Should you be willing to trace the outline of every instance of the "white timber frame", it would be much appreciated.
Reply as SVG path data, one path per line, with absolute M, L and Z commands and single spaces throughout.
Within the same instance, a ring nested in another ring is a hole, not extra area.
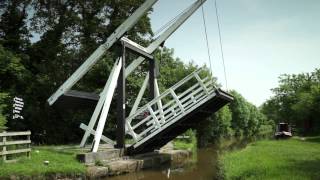
M 115 65 L 114 72 L 113 74 L 112 74 L 110 83 L 106 91 L 106 95 L 99 120 L 96 132 L 94 138 L 93 147 L 92 152 L 97 152 L 100 142 L 102 134 L 105 124 L 109 110 L 111 102 L 114 92 L 116 88 L 117 82 L 120 72 L 122 65 L 122 60 L 120 57 Z M 88 128 L 86 131 L 87 132 Z
M 150 8 L 159 0 L 146 0 L 142 5 L 117 28 L 112 34 L 108 37 L 106 42 L 98 47 L 81 66 L 68 78 L 48 100 L 49 105 L 52 105 L 59 97 L 72 88 L 72 86 L 80 80 L 89 70 L 104 54 L 109 48 L 129 30 L 131 29 L 144 14 L 150 10 Z
M 147 0 L 127 19 L 108 37 L 106 42 L 97 48 L 81 66 L 60 86 L 56 92 L 49 97 L 47 101 L 51 105 L 62 95 L 71 89 L 73 85 L 79 81 L 99 59 L 103 56 L 105 52 L 129 30 L 134 26 L 137 22 L 158 0 Z M 100 94 L 100 97 L 88 125 L 80 124 L 81 128 L 86 130 L 80 145 L 82 148 L 86 144 L 88 137 L 92 134 L 94 134 L 94 140 L 92 150 L 97 152 L 100 140 L 113 144 L 115 143 L 108 138 L 102 135 L 104 127 L 110 106 L 111 101 L 115 90 L 122 60 L 119 57 L 116 61 L 104 88 Z M 146 53 L 151 54 L 183 24 L 206 0 L 197 0 L 185 11 L 159 36 L 147 47 L 143 49 Z M 130 115 L 137 113 L 139 104 L 148 84 L 149 75 L 148 73 L 132 109 Z M 131 63 L 125 70 L 125 77 L 127 77 L 146 59 L 142 56 L 140 56 Z M 160 114 L 158 126 L 164 123 L 165 119 L 161 100 L 156 102 Z M 157 80 L 155 78 L 155 95 L 157 99 L 160 95 Z M 127 127 L 131 123 L 126 122 L 126 130 L 128 132 L 133 132 L 132 127 Z M 93 129 L 99 116 L 100 115 L 98 126 L 96 131 Z M 132 133 L 133 138 L 137 140 L 136 134 Z
M 191 74 L 186 77 L 170 88 L 138 110 L 132 115 L 128 117 L 126 121 L 127 129 L 126 134 L 132 135 L 133 143 L 133 147 L 136 148 L 151 138 L 155 136 L 160 132 L 176 122 L 209 100 L 216 96 L 216 90 L 215 83 L 211 76 L 206 76 L 202 78 L 199 75 L 203 69 L 198 69 Z M 155 109 L 151 108 L 162 100 L 165 100 L 165 104 L 161 108 Z M 148 112 L 149 115 L 141 119 L 137 118 L 141 112 Z M 183 91 L 178 88 L 183 88 L 185 84 L 189 84 L 192 82 L 196 82 L 187 89 Z M 158 119 L 165 119 L 162 122 Z
M 129 114 L 129 116 L 133 115 L 137 110 L 143 96 L 148 84 L 149 80 L 149 73 L 147 73 L 146 77 L 139 92 L 137 97 L 131 110 Z
M 151 54 L 152 53 L 167 39 L 188 19 L 206 0 L 198 0 L 189 7 L 180 17 L 176 19 L 176 21 L 172 23 L 170 27 L 169 27 L 159 36 L 146 48 L 145 49 L 146 52 Z M 105 91 L 108 83 L 107 81 L 107 83 L 104 89 L 100 95 L 100 98 L 92 116 L 89 122 L 88 126 L 82 139 L 80 145 L 82 147 L 84 147 L 87 141 L 87 140 L 91 133 L 96 122 L 104 102 L 106 92 Z M 135 113 L 137 110 L 147 86 L 149 78 L 149 74 L 147 74 L 141 89 L 130 113 L 131 115 Z M 141 56 L 136 59 L 128 66 L 126 68 L 125 73 L 125 77 L 128 77 L 145 59 L 145 58 Z M 160 94 L 159 92 L 157 80 L 155 80 L 155 93 L 156 97 Z M 158 107 L 162 107 L 162 102 L 158 102 Z M 163 122 L 165 117 L 161 117 L 161 122 Z M 126 122 L 126 130 L 129 130 L 127 124 Z M 135 137 L 134 133 L 132 136 Z M 109 82 L 110 76 L 108 80 Z M 130 132 L 132 131 L 127 131 Z
M 108 144 L 116 145 L 115 144 L 115 142 L 107 137 L 102 135 L 101 138 L 101 140 L 107 143 Z M 80 126 L 81 129 L 86 130 L 87 128 L 87 126 L 85 124 L 81 123 Z M 95 130 L 91 130 L 90 134 L 93 135 L 95 135 L 96 131 Z

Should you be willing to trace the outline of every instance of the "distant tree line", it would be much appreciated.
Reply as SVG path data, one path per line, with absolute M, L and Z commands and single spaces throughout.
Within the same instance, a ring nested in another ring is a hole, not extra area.
M 6 0 L 0 2 L 0 132 L 6 125 L 9 130 L 32 130 L 33 142 L 53 144 L 70 143 L 78 143 L 84 133 L 79 127 L 80 122 L 87 124 L 94 109 L 66 109 L 62 112 L 56 107 L 47 106 L 47 99 L 84 61 L 132 12 L 144 2 L 144 0 L 121 1 L 101 0 L 36 1 L 26 0 Z M 253 136 L 260 132 L 266 124 L 268 128 L 270 123 L 256 107 L 248 102 L 237 92 L 233 91 L 235 98 L 234 102 L 227 106 L 199 125 L 197 129 L 199 139 L 203 142 L 210 142 L 218 138 L 228 136 Z M 163 47 L 162 51 L 157 50 L 155 56 L 160 65 L 159 87 L 162 92 L 198 68 L 194 63 L 185 64 L 179 59 L 173 56 L 174 50 Z M 120 48 L 114 45 L 105 55 L 84 77 L 73 89 L 100 93 L 107 79 L 116 58 L 119 54 Z M 146 47 L 149 43 L 153 34 L 147 13 L 126 35 L 131 39 Z M 147 70 L 147 63 L 144 64 L 127 79 L 128 110 L 130 109 L 140 88 Z M 23 98 L 25 104 L 23 112 L 24 119 L 15 120 L 11 119 L 12 105 L 12 99 L 15 95 Z M 105 133 L 111 137 L 115 136 L 115 127 L 116 105 L 112 102 Z M 135 55 L 129 54 L 129 63 L 134 59 Z M 141 104 L 150 101 L 145 95 Z
M 292 74 L 293 75 L 287 74 L 281 75 L 279 78 L 279 84 L 277 88 L 272 89 L 274 96 L 272 97 L 263 104 L 262 109 L 263 113 L 266 114 L 268 118 L 272 119 L 276 123 L 283 122 L 287 122 L 291 124 L 296 133 L 304 135 L 319 134 L 320 132 L 320 119 L 319 121 L 320 113 L 320 69 L 316 69 L 312 72 L 308 73 Z
M 230 93 L 233 95 L 234 99 L 230 104 L 224 107 L 212 116 L 199 124 L 197 128 L 198 144 L 200 146 L 204 146 L 215 143 L 221 139 L 230 138 L 230 137 L 245 138 L 256 136 L 269 135 L 269 137 L 272 133 L 274 128 L 274 123 L 263 114 L 256 106 L 249 102 L 240 94 L 233 89 Z

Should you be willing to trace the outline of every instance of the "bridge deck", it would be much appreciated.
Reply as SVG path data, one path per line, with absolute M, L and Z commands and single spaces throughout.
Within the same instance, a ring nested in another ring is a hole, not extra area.
M 216 88 L 214 80 L 203 71 L 200 69 L 186 77 L 138 110 L 132 115 L 126 118 L 126 133 L 132 137 L 133 144 L 128 147 L 128 154 L 135 154 L 149 152 L 160 148 L 167 143 L 190 128 L 194 127 L 201 121 L 208 117 L 233 100 L 232 96 L 223 90 Z M 93 108 L 99 98 L 97 94 L 75 91 L 69 91 L 62 96 L 57 104 L 62 110 L 73 106 L 77 108 Z
M 200 121 L 208 117 L 228 103 L 233 99 L 231 95 L 219 89 L 214 86 L 214 80 L 207 76 L 199 69 L 185 78 L 137 111 L 135 114 L 127 118 L 126 125 L 126 133 L 132 136 L 134 142 L 128 149 L 128 154 L 134 154 L 152 151 L 158 149 L 177 136 L 184 132 L 188 129 L 195 126 Z M 145 115 L 142 119 L 140 114 L 144 114 Z
M 205 103 L 183 117 L 173 124 L 157 134 L 143 143 L 136 147 L 133 145 L 128 148 L 128 154 L 136 154 L 149 152 L 154 150 L 159 149 L 170 141 L 183 133 L 190 128 L 194 127 L 201 121 L 210 116 L 232 100 L 233 99 L 231 95 L 221 90 L 216 90 L 216 95 Z

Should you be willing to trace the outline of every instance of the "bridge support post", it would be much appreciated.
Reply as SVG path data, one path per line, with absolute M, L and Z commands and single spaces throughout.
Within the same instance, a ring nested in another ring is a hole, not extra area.
M 156 77 L 155 72 L 155 59 L 149 59 L 149 88 L 150 88 L 149 90 L 150 100 L 153 100 L 155 97 L 155 75 Z M 153 108 L 155 108 L 154 106 Z
M 120 72 L 120 73 L 117 84 L 117 132 L 116 141 L 117 143 L 115 147 L 117 148 L 121 148 L 121 149 L 125 148 L 125 120 L 126 122 L 125 111 L 126 106 L 125 97 L 125 70 L 126 52 L 126 48 L 124 44 L 122 44 L 122 66 Z

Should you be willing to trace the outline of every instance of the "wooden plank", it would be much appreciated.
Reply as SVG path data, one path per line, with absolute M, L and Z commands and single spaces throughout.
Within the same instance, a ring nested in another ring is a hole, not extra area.
M 114 146 L 115 142 L 114 141 L 103 135 L 101 136 L 101 140 L 107 143 L 113 144 Z M 84 124 L 82 122 L 80 125 L 80 128 L 86 131 L 88 128 L 89 127 Z M 92 129 L 90 132 L 92 135 L 95 135 L 96 131 Z
M 8 132 L 0 133 L 0 137 L 9 136 L 20 136 L 27 135 L 31 135 L 31 131 L 24 131 L 22 132 Z
M 3 161 L 6 161 L 7 159 L 6 155 L 3 155 Z M 6 150 L 6 146 L 3 146 L 2 152 L 5 152 Z M 3 137 L 3 141 L 1 142 L 6 143 L 6 137 Z M 0 151 L 0 153 L 1 153 L 1 152 Z
M 8 145 L 12 145 L 25 144 L 31 144 L 31 140 L 20 140 L 18 141 L 12 141 L 0 142 L 0 146 Z
M 30 141 L 29 145 L 28 143 L 28 148 L 31 149 L 31 139 L 30 135 L 28 135 L 27 138 L 28 141 Z M 27 157 L 30 158 L 31 158 L 31 151 L 27 152 Z
M 30 152 L 31 150 L 31 148 L 29 148 L 25 149 L 13 150 L 0 152 L 0 155 L 17 154 L 20 153 Z

